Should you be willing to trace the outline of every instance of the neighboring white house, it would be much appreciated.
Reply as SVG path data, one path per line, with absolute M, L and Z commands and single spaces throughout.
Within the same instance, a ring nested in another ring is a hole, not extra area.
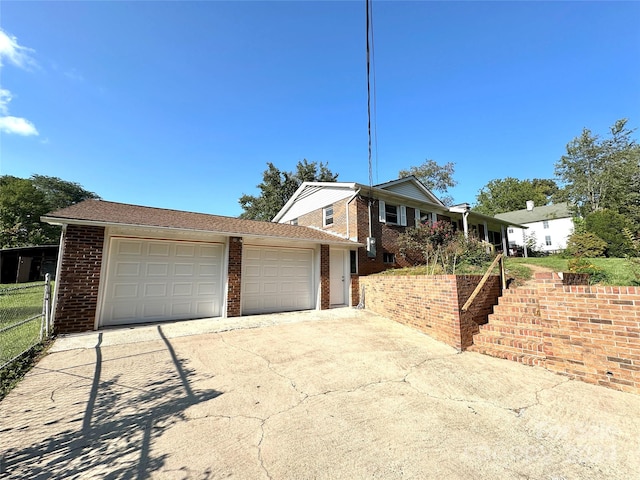
M 525 209 L 498 214 L 494 216 L 499 219 L 528 227 L 526 230 L 512 225 L 508 227 L 509 246 L 511 249 L 528 245 L 536 250 L 551 253 L 566 249 L 568 237 L 572 234 L 574 229 L 573 216 L 566 202 L 553 205 L 536 207 L 532 201 L 528 201 Z

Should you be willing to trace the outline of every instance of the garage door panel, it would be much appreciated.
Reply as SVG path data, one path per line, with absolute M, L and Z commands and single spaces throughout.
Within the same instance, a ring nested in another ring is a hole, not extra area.
M 138 283 L 120 283 L 115 285 L 114 286 L 114 298 L 122 299 L 123 298 L 136 298 L 138 294 Z
M 100 325 L 110 325 L 165 320 L 220 316 L 222 303 L 222 269 L 223 247 L 219 244 L 209 244 L 156 240 L 119 239 L 113 238 L 111 244 L 100 321 Z
M 147 283 L 144 287 L 144 297 L 162 297 L 166 296 L 167 290 L 167 285 L 163 283 L 155 284 L 151 284 Z
M 301 310 L 313 308 L 313 251 L 309 249 L 301 249 L 270 247 L 246 246 L 243 250 L 242 297 L 242 314 L 268 313 L 284 311 Z
M 149 256 L 161 256 L 168 257 L 170 254 L 170 245 L 167 243 L 160 243 L 152 242 L 147 244 L 147 251 Z

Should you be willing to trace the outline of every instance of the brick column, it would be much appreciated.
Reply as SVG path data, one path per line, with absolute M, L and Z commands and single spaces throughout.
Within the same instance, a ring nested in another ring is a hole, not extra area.
M 94 330 L 104 243 L 104 227 L 68 225 L 65 236 L 59 276 L 56 280 L 56 309 L 54 317 L 54 330 L 56 334 L 80 332 Z
M 242 260 L 242 238 L 238 237 L 230 237 L 229 242 L 228 278 L 227 305 L 227 317 L 236 317 L 241 315 L 241 282 Z
M 320 278 L 321 300 L 321 308 L 322 310 L 330 308 L 330 258 L 329 254 L 330 250 L 328 245 L 321 245 L 320 260 Z

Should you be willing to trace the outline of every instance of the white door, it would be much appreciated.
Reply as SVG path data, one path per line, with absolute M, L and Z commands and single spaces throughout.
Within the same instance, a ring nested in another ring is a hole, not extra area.
M 272 313 L 279 312 L 314 309 L 313 283 L 313 253 L 312 249 L 253 246 L 244 246 L 242 260 L 242 314 Z
M 214 317 L 220 315 L 222 302 L 222 269 L 223 248 L 221 244 L 127 238 L 113 238 L 110 243 L 106 282 L 101 312 L 100 325 L 116 325 L 155 321 Z
M 345 250 L 330 250 L 330 305 L 344 305 L 345 303 L 345 254 Z

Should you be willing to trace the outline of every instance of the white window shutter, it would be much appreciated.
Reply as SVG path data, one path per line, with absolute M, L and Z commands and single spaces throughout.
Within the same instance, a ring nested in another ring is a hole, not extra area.
M 383 200 L 379 200 L 379 221 L 385 223 L 386 223 L 386 213 L 385 208 L 386 206 L 384 201 Z
M 415 225 L 416 227 L 420 225 L 421 221 L 421 213 L 420 209 L 416 208 L 415 211 Z
M 399 207 L 399 224 L 402 226 L 407 226 L 406 206 L 402 205 L 400 206 Z

